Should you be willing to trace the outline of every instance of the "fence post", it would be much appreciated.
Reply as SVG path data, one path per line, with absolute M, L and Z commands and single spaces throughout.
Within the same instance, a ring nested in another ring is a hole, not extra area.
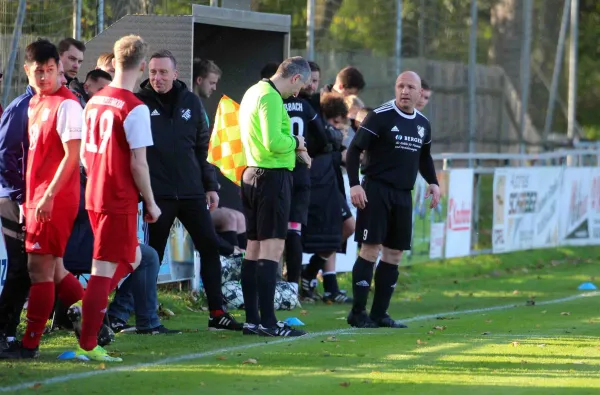
M 525 144 L 526 116 L 528 111 L 529 89 L 530 85 L 531 37 L 532 7 L 532 0 L 523 0 L 523 8 L 524 28 L 521 52 L 521 107 L 519 125 L 520 131 L 519 135 L 520 141 L 520 153 L 525 154 Z
M 315 41 L 314 42 L 315 35 L 315 25 L 314 27 L 315 19 L 315 0 L 307 0 L 307 29 L 306 34 L 307 38 L 306 47 L 306 51 L 307 59 L 312 61 L 316 60 L 314 59 Z
M 81 24 L 82 4 L 82 0 L 73 0 L 73 37 L 77 40 L 81 40 Z
M 469 45 L 468 81 L 468 152 L 472 154 L 475 152 L 476 117 L 476 85 L 477 41 L 477 10 L 477 0 L 471 0 L 471 21 Z M 472 168 L 474 163 L 472 158 L 469 158 L 469 167 Z
M 19 0 L 17 15 L 15 22 L 11 47 L 11 50 L 8 63 L 6 67 L 6 71 L 5 80 L 2 98 L 2 102 L 5 108 L 7 104 L 9 94 L 12 84 L 12 76 L 16 61 L 16 60 L 22 28 L 26 11 L 26 0 Z
M 396 30 L 395 53 L 395 66 L 396 78 L 400 74 L 401 70 L 401 61 L 402 39 L 402 14 L 403 0 L 396 0 Z
M 472 210 L 473 215 L 472 216 L 472 240 L 471 238 L 472 250 L 477 249 L 479 238 L 479 220 L 480 200 L 481 178 L 482 174 L 474 173 L 474 183 L 475 181 L 474 190 L 474 202 Z M 475 167 L 478 168 L 481 161 L 477 160 L 475 162 Z
M 570 43 L 569 66 L 569 82 L 568 105 L 568 125 L 567 134 L 570 139 L 575 138 L 575 133 L 577 90 L 577 67 L 578 59 L 577 55 L 578 43 L 579 0 L 572 0 L 570 16 L 571 20 Z
M 104 20 L 104 0 L 98 0 L 97 7 L 97 30 L 98 34 L 102 33 L 103 32 Z
M 563 13 L 555 57 L 554 67 L 551 84 L 548 103 L 543 132 L 543 142 L 547 150 L 548 148 L 547 143 L 553 120 L 553 115 L 556 99 L 560 75 L 561 71 L 566 38 L 566 32 L 569 21 L 569 9 L 571 0 L 564 0 Z

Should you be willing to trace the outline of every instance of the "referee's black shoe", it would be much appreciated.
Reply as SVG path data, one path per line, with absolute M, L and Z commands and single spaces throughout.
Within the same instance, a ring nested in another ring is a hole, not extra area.
M 360 313 L 355 313 L 352 309 L 347 318 L 347 323 L 353 327 L 358 328 L 377 328 L 379 327 L 376 322 L 373 321 L 369 316 L 365 310 Z
M 374 323 L 375 322 L 379 327 L 391 328 L 395 328 L 398 329 L 407 328 L 407 325 L 404 324 L 391 318 L 387 313 L 386 315 L 380 318 L 374 317 L 370 317 Z
M 307 335 L 307 332 L 297 329 L 291 327 L 287 324 L 280 321 L 274 327 L 266 328 L 261 325 L 258 326 L 258 335 L 265 337 L 299 337 Z

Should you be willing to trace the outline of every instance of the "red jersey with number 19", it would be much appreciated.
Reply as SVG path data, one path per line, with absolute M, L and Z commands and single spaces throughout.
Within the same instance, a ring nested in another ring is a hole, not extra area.
M 132 214 L 137 215 L 139 194 L 130 168 L 131 158 L 131 150 L 153 145 L 151 130 L 149 109 L 131 91 L 107 86 L 89 100 L 84 111 L 84 125 L 82 129 L 82 155 L 87 166 L 86 209 L 93 212 L 109 214 Z
M 82 118 L 82 109 L 73 93 L 63 86 L 52 94 L 43 96 L 35 95 L 29 103 L 28 118 L 29 149 L 28 154 L 26 177 L 26 195 L 25 208 L 34 209 L 42 198 L 53 179 L 65 155 L 63 143 L 81 138 Z M 75 171 L 54 198 L 54 209 L 79 206 L 80 190 L 79 172 Z

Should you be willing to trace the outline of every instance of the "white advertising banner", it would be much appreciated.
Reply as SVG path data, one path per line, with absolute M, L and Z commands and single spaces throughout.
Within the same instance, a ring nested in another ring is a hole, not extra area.
M 430 240 L 430 251 L 429 258 L 433 260 L 436 259 L 441 259 L 444 257 L 443 252 L 444 248 L 445 224 L 444 222 L 431 223 L 430 233 L 431 231 Z
M 558 246 L 559 242 L 559 204 L 563 173 L 564 169 L 561 167 L 540 167 L 535 169 L 535 179 L 537 183 L 537 195 L 534 220 L 534 229 L 533 248 L 545 248 Z
M 446 224 L 445 247 L 445 257 L 450 258 L 466 256 L 470 255 L 471 245 L 472 221 L 473 191 L 474 169 L 454 169 L 450 171 L 449 180 L 448 208 Z
M 597 173 L 595 169 L 578 167 L 579 168 L 566 168 L 564 171 L 560 202 L 560 236 L 561 244 L 566 245 L 587 245 L 591 243 L 591 239 L 590 224 L 592 220 L 591 215 L 592 197 L 590 196 L 593 187 L 592 174 Z M 597 201 L 597 197 L 593 200 Z
M 592 176 L 591 181 L 591 187 L 590 200 L 591 204 L 590 211 L 590 230 L 591 244 L 600 244 L 600 168 L 596 167 L 591 169 Z
M 492 241 L 493 253 L 499 253 L 519 250 L 530 249 L 533 245 L 535 220 L 534 219 L 537 196 L 537 185 L 535 177 L 535 168 L 500 168 L 495 170 L 494 177 L 493 194 L 494 204 L 493 209 L 494 215 Z

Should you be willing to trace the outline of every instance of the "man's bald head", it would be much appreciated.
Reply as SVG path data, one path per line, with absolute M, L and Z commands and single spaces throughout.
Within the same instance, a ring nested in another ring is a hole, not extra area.
M 396 97 L 396 105 L 403 111 L 407 113 L 412 114 L 417 103 L 421 95 L 421 79 L 418 74 L 412 71 L 407 71 L 400 74 L 397 79 L 395 87 Z

